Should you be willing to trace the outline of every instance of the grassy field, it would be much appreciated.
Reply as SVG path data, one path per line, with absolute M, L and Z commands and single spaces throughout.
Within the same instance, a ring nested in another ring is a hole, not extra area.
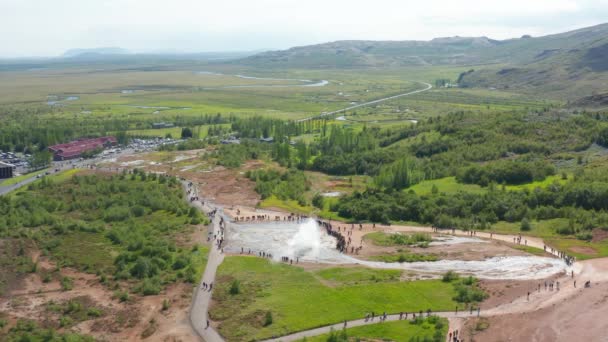
M 248 257 L 227 257 L 219 269 L 213 298 L 215 302 L 210 312 L 211 319 L 221 322 L 218 330 L 229 341 L 248 339 L 261 339 L 347 320 L 361 318 L 368 312 L 385 312 L 415 311 L 431 309 L 435 311 L 452 310 L 457 304 L 452 300 L 456 292 L 451 284 L 433 280 L 410 282 L 385 281 L 353 285 L 328 286 L 324 284 L 312 273 L 301 268 L 271 262 L 263 259 Z M 333 270 L 323 274 L 328 279 L 366 279 L 370 274 L 356 275 L 349 275 Z M 230 289 L 235 280 L 240 283 L 238 294 L 231 294 Z M 270 310 L 273 320 L 272 324 L 264 326 L 265 317 Z
M 440 341 L 445 341 L 448 329 L 448 323 L 446 319 L 435 319 L 441 324 L 433 323 L 426 319 L 422 322 L 417 324 L 409 321 L 397 321 L 387 322 L 345 329 L 347 337 L 355 341 L 361 340 L 364 341 L 388 341 L 403 342 L 418 341 L 414 339 L 420 339 L 420 341 L 433 341 L 433 336 L 441 336 Z M 331 334 L 325 334 L 299 341 L 301 342 L 326 342 Z M 341 331 L 337 331 L 333 334 L 341 334 Z
M 438 179 L 433 180 L 423 181 L 405 190 L 407 191 L 412 190 L 419 195 L 428 195 L 432 193 L 433 186 L 437 187 L 438 193 L 455 193 L 461 191 L 479 194 L 484 193 L 486 190 L 480 186 L 475 184 L 466 184 L 458 183 L 455 177 L 448 177 L 444 178 Z
M 438 193 L 444 193 L 448 194 L 460 192 L 465 192 L 477 194 L 483 194 L 488 190 L 476 184 L 466 184 L 458 182 L 455 177 L 445 177 L 445 178 L 423 181 L 405 190 L 407 191 L 412 190 L 419 195 L 428 195 L 432 193 L 433 185 L 437 188 Z M 543 181 L 539 181 L 518 185 L 506 185 L 504 189 L 511 191 L 515 191 L 532 190 L 538 187 L 543 188 L 555 183 L 563 184 L 569 180 L 563 179 L 561 175 L 547 176 Z
M 546 239 L 545 240 L 549 245 L 562 251 L 566 251 L 569 255 L 573 255 L 579 260 L 583 260 L 595 258 L 606 257 L 608 256 L 608 241 L 605 240 L 601 242 L 590 242 L 579 240 L 575 238 L 563 238 L 555 237 Z
M 508 234 L 517 234 L 522 233 L 529 236 L 541 237 L 542 238 L 555 237 L 557 234 L 556 230 L 562 227 L 566 227 L 568 224 L 568 220 L 561 218 L 548 220 L 536 221 L 531 222 L 531 231 L 522 232 L 520 228 L 521 224 L 518 222 L 509 222 L 501 221 L 493 225 L 491 228 L 494 232 Z
M 172 128 L 150 129 L 143 129 L 131 130 L 127 131 L 127 134 L 134 136 L 156 137 L 160 137 L 164 138 L 168 135 L 175 139 L 181 137 L 182 127 L 170 127 Z M 197 138 L 201 139 L 207 137 L 210 125 L 201 125 L 197 126 L 191 127 L 193 134 L 193 138 Z M 224 128 L 230 128 L 230 124 L 221 124 L 216 126 L 220 126 Z
M 520 224 L 501 221 L 493 225 L 491 229 L 495 232 L 507 234 L 517 234 L 521 233 L 525 235 L 538 237 L 542 238 L 548 245 L 561 251 L 564 251 L 580 260 L 603 257 L 608 256 L 608 241 L 594 242 L 585 241 L 578 239 L 574 236 L 564 236 L 557 233 L 557 230 L 561 228 L 567 228 L 569 224 L 568 219 L 559 218 L 549 220 L 535 221 L 531 222 L 532 230 L 525 232 L 520 231 Z M 518 246 L 520 249 L 533 254 L 544 254 L 542 250 L 533 249 L 532 247 Z

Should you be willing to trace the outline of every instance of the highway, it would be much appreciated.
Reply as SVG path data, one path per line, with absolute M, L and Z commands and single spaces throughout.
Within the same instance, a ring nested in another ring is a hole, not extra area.
M 312 116 L 307 118 L 296 120 L 296 122 L 302 122 L 314 119 L 337 114 L 348 111 L 354 109 L 379 103 L 402 97 L 411 95 L 427 91 L 432 89 L 432 85 L 428 83 L 424 82 L 418 82 L 425 85 L 425 89 L 420 89 L 413 91 L 396 95 L 375 100 L 354 105 L 341 109 L 329 112 L 325 112 L 318 115 Z

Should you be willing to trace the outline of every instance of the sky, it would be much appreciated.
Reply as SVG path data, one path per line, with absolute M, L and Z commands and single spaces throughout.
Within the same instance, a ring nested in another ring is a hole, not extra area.
M 536 36 L 561 32 L 608 22 L 608 0 L 372 0 L 117 0 L 0 0 L 0 57 L 8 58 L 23 57 L 57 56 L 72 48 L 121 47 L 133 52 L 181 52 L 246 51 L 266 49 L 279 49 L 338 40 L 428 40 L 436 37 L 457 36 L 485 36 L 495 39 L 519 37 L 525 34 Z

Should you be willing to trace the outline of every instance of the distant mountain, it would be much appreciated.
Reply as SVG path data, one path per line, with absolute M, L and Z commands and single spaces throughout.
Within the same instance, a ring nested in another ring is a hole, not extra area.
M 66 51 L 61 57 L 68 58 L 80 57 L 91 56 L 116 55 L 126 55 L 131 53 L 127 50 L 122 48 L 116 47 L 99 47 L 101 48 L 79 49 L 71 49 Z
M 458 80 L 459 84 L 464 87 L 504 88 L 537 92 L 567 99 L 572 99 L 608 91 L 608 23 L 568 32 L 540 37 L 531 37 L 527 35 L 517 39 L 495 40 L 484 37 L 456 37 L 438 38 L 428 41 L 339 41 L 309 46 L 295 47 L 287 50 L 267 52 L 248 57 L 236 62 L 245 65 L 270 68 L 380 68 L 432 65 L 462 66 L 464 72 Z
M 477 59 L 468 53 L 477 49 L 492 47 L 500 44 L 500 42 L 484 37 L 450 37 L 448 38 L 439 38 L 427 41 L 339 41 L 309 46 L 295 47 L 287 50 L 266 52 L 252 56 L 240 61 L 243 64 L 261 67 L 301 67 L 305 68 L 368 67 L 383 67 L 416 65 L 469 63 Z

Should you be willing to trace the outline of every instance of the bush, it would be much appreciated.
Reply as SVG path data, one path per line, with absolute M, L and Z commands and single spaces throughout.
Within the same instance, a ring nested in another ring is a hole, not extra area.
M 532 227 L 531 228 L 531 224 L 527 218 L 524 218 L 521 222 L 521 223 L 520 227 L 521 231 L 530 231 Z
M 455 280 L 459 279 L 459 277 L 457 273 L 453 271 L 450 270 L 443 275 L 442 280 L 444 282 L 451 282 Z
M 118 299 L 119 299 L 120 302 L 125 302 L 129 300 L 129 296 L 128 292 L 124 291 L 117 291 L 114 293 L 114 297 Z
M 102 312 L 100 309 L 96 308 L 89 308 L 87 311 L 87 316 L 92 317 L 101 317 L 103 313 Z
M 63 277 L 61 280 L 61 286 L 63 291 L 68 291 L 73 289 L 73 281 L 71 278 L 67 277 Z
M 151 295 L 155 295 L 159 294 L 161 290 L 161 286 L 159 281 L 157 280 L 159 279 L 151 278 L 147 278 L 142 281 L 142 283 L 137 287 L 137 291 L 141 293 L 145 296 Z
M 238 280 L 234 280 L 231 284 L 231 286 L 229 292 L 232 295 L 236 295 L 240 293 L 240 283 Z
M 583 232 L 576 234 L 577 239 L 585 241 L 591 241 L 593 238 L 593 234 L 590 232 Z
M 166 299 L 164 299 L 162 305 L 162 311 L 164 311 L 168 310 L 170 306 L 170 302 Z
M 271 325 L 273 322 L 273 317 L 271 311 L 267 311 L 265 316 L 264 325 L 265 327 Z
M 73 320 L 69 317 L 67 316 L 61 316 L 60 319 L 59 323 L 60 327 L 67 327 L 73 324 Z
M 321 194 L 317 193 L 316 193 L 312 199 L 312 204 L 317 208 L 322 210 L 324 207 L 324 198 Z

